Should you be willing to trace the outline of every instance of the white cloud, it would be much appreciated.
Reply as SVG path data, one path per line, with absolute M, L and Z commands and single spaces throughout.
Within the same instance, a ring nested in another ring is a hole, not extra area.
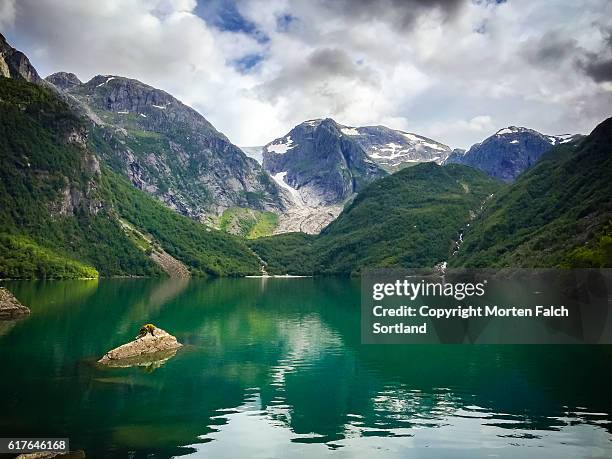
M 455 147 L 465 147 L 509 124 L 529 126 L 547 133 L 587 132 L 610 113 L 612 98 L 608 81 L 593 81 L 578 63 L 583 56 L 607 56 L 607 33 L 612 30 L 612 7 L 609 2 L 564 0 L 551 4 L 518 0 L 495 6 L 494 2 L 426 2 L 422 0 L 356 0 L 351 6 L 304 0 L 238 0 L 236 7 L 268 40 L 237 31 L 222 31 L 197 16 L 196 0 L 111 0 L 91 2 L 76 0 L 5 0 L 0 3 L 0 24 L 14 44 L 28 54 L 42 75 L 61 70 L 72 71 L 85 80 L 98 73 L 131 76 L 168 91 L 201 112 L 237 145 L 263 144 L 286 133 L 294 125 L 306 119 L 330 116 L 347 125 L 383 124 L 427 135 Z M 264 59 L 249 72 L 240 72 L 231 63 L 248 55 L 260 55 Z

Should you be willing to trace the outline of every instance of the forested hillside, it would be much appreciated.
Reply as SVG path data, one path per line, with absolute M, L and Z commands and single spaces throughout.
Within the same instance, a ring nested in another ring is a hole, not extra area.
M 560 145 L 546 155 L 531 169 L 524 174 L 510 187 L 495 197 L 482 215 L 466 233 L 464 243 L 456 258 L 452 259 L 452 266 L 486 266 L 539 267 L 560 266 L 583 267 L 612 267 L 612 117 L 596 127 L 591 134 L 576 145 Z
M 461 232 L 479 212 L 481 207 L 489 197 L 503 187 L 501 183 L 472 168 L 459 165 L 438 166 L 434 163 L 424 163 L 401 171 L 373 183 L 364 189 L 346 209 L 318 236 L 308 236 L 297 233 L 257 239 L 248 244 L 267 262 L 271 272 L 286 272 L 294 274 L 356 274 L 368 267 L 388 267 L 392 266 L 415 267 L 431 266 L 449 259 Z
M 26 278 L 39 277 L 83 277 L 121 275 L 160 275 L 162 270 L 150 259 L 150 250 L 125 229 L 123 218 L 154 240 L 163 249 L 187 265 L 194 274 L 233 275 L 258 272 L 258 262 L 241 240 L 214 230 L 173 212 L 132 186 L 98 162 L 96 150 L 104 140 L 90 138 L 87 126 L 52 90 L 24 81 L 0 77 L 0 236 L 0 277 Z

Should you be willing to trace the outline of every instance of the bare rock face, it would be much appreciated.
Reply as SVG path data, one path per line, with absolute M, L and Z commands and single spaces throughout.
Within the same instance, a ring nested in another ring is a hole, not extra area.
M 155 328 L 154 334 L 148 333 L 116 348 L 106 353 L 97 363 L 109 366 L 119 366 L 121 362 L 130 364 L 131 359 L 137 364 L 142 360 L 158 360 L 155 358 L 158 354 L 161 358 L 168 358 L 168 351 L 175 351 L 182 346 L 174 336 L 159 328 Z
M 254 159 L 248 157 L 199 113 L 167 93 L 136 80 L 110 75 L 98 75 L 83 84 L 71 74 L 62 72 L 48 77 L 46 81 L 54 84 L 67 99 L 77 102 L 80 109 L 98 125 L 98 131 L 111 148 L 101 153 L 101 159 L 129 178 L 134 186 L 152 195 L 177 212 L 201 221 L 207 221 L 210 216 L 222 214 L 225 209 L 235 207 L 277 212 L 284 211 L 286 200 L 282 190 Z
M 369 158 L 363 146 L 354 139 L 350 129 L 337 123 L 331 118 L 321 120 L 312 120 L 302 123 L 294 128 L 285 136 L 266 145 L 263 150 L 263 167 L 294 199 L 298 205 L 302 203 L 310 207 L 316 207 L 340 204 L 375 180 L 388 174 Z
M 6 288 L 0 287 L 0 319 L 11 319 L 18 318 L 30 314 L 30 309 L 20 303 Z
M 0 33 L 0 75 L 9 78 L 21 79 L 33 83 L 41 83 L 42 80 L 26 56 L 21 52 L 11 47 L 7 42 L 4 36 Z
M 64 72 L 58 72 L 53 74 L 46 77 L 45 80 L 46 80 L 54 85 L 58 88 L 62 90 L 70 89 L 72 87 L 81 85 L 82 83 L 74 73 Z

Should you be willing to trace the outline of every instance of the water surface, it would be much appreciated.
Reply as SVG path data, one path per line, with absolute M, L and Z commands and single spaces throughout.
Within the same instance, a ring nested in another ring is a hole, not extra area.
M 31 306 L 32 316 L 14 323 L 0 323 L 0 395 L 0 431 L 3 436 L 70 437 L 72 449 L 84 449 L 89 457 L 156 457 L 187 456 L 213 458 L 325 457 L 502 458 L 612 458 L 612 346 L 468 346 L 454 345 L 370 346 L 360 344 L 359 282 L 353 279 L 321 279 L 119 280 L 5 283 L 23 303 Z M 141 325 L 149 321 L 174 334 L 186 346 L 162 366 L 102 370 L 92 363 L 106 351 L 133 338 Z

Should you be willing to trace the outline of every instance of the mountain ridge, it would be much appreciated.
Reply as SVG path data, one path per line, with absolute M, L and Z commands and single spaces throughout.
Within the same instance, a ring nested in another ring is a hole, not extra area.
M 474 144 L 466 151 L 456 150 L 445 160 L 445 164 L 454 163 L 468 165 L 479 169 L 492 176 L 507 182 L 512 182 L 522 173 L 537 163 L 540 158 L 554 146 L 574 142 L 582 137 L 574 134 L 550 135 L 545 135 L 533 129 L 522 127 L 510 126 L 501 129 L 481 142 Z
M 83 84 L 73 74 L 58 72 L 47 77 L 47 81 L 58 83 L 58 90 L 77 101 L 94 124 L 98 135 L 108 146 L 100 156 L 116 171 L 127 177 L 136 187 L 153 195 L 170 208 L 182 214 L 213 225 L 224 210 L 234 207 L 252 208 L 257 210 L 282 212 L 286 206 L 283 192 L 274 181 L 270 179 L 258 163 L 247 156 L 200 114 L 168 93 L 134 79 L 113 75 L 97 75 Z
M 533 267 L 561 266 L 570 267 L 597 267 L 612 266 L 612 153 L 612 118 L 608 118 L 597 126 L 589 135 L 581 139 L 558 145 L 542 157 L 538 163 L 521 175 L 505 193 L 499 195 L 489 203 L 487 210 L 471 228 L 466 232 L 463 245 L 452 264 L 472 266 L 500 266 Z

